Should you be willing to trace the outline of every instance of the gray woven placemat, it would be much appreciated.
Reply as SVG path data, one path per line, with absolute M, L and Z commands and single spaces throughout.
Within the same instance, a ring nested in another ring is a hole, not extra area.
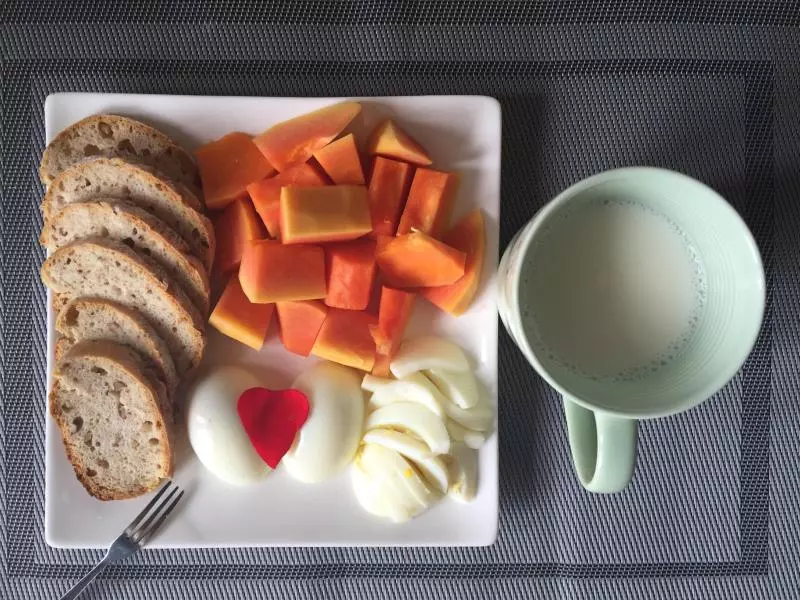
M 172 4 L 160 8 L 125 3 L 30 6 L 10 2 L 0 5 L 2 64 L 0 93 L 0 598 L 55 598 L 100 555 L 94 552 L 52 550 L 43 541 L 44 295 L 36 273 L 43 256 L 37 244 L 39 187 L 34 169 L 43 145 L 43 102 L 49 92 L 78 91 L 256 95 L 488 94 L 499 98 L 503 109 L 502 244 L 547 200 L 576 180 L 606 168 L 646 163 L 680 170 L 711 184 L 735 205 L 752 228 L 764 256 L 769 282 L 767 321 L 755 351 L 740 375 L 714 399 L 687 414 L 642 425 L 638 466 L 632 486 L 614 497 L 591 496 L 581 491 L 572 474 L 560 405 L 501 331 L 500 364 L 501 513 L 499 542 L 486 549 L 316 549 L 153 551 L 111 571 L 88 595 L 97 598 L 325 598 L 329 597 L 454 598 L 498 597 L 675 598 L 797 597 L 799 500 L 796 470 L 800 412 L 795 401 L 800 333 L 800 174 L 800 8 L 789 2 L 516 2 L 374 2 L 335 3 Z M 75 24 L 92 18 L 104 24 Z

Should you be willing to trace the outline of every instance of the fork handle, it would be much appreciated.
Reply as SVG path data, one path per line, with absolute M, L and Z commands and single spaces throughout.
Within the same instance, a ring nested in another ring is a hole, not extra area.
M 65 594 L 59 600 L 75 600 L 95 578 L 106 568 L 108 555 L 106 556 L 98 563 L 79 581 Z

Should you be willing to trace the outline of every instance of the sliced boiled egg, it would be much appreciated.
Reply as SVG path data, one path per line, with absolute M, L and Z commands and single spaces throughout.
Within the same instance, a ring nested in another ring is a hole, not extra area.
M 480 393 L 477 381 L 474 375 L 471 371 L 452 371 L 436 368 L 425 371 L 425 374 L 441 392 L 445 396 L 452 402 L 459 407 L 463 409 L 468 409 L 478 404 L 480 397 Z
M 414 435 L 426 443 L 434 454 L 445 454 L 449 451 L 450 443 L 450 437 L 441 418 L 425 407 L 416 403 L 403 401 L 394 403 L 378 408 L 367 417 L 365 430 L 381 428 L 389 428 L 398 429 Z
M 447 417 L 466 428 L 475 431 L 489 431 L 492 427 L 494 419 L 494 408 L 487 402 L 480 402 L 476 405 L 468 409 L 464 409 L 451 402 L 447 401 L 442 406 Z
M 435 336 L 423 336 L 404 341 L 390 363 L 390 369 L 395 378 L 402 379 L 415 372 L 433 369 L 440 369 L 459 372 L 470 370 L 470 364 L 463 350 L 453 342 Z
M 486 442 L 487 436 L 486 432 L 470 430 L 449 418 L 444 422 L 453 442 L 463 443 L 469 447 L 477 450 Z
M 414 464 L 423 476 L 429 483 L 433 484 L 436 490 L 442 495 L 446 494 L 450 486 L 450 478 L 448 468 L 442 457 L 436 456 L 430 456 L 414 461 Z
M 442 405 L 446 400 L 433 383 L 420 373 L 416 372 L 408 375 L 401 380 L 385 380 L 378 382 L 376 378 L 368 384 L 375 389 L 369 403 L 375 407 L 386 406 L 397 401 L 405 401 L 419 403 L 438 416 L 443 418 L 444 414 Z M 362 381 L 362 388 L 365 386 Z
M 286 453 L 281 462 L 289 474 L 303 482 L 319 482 L 343 470 L 353 460 L 361 438 L 364 419 L 364 402 L 360 378 L 352 369 L 329 362 L 323 362 L 310 367 L 297 378 L 291 386 L 307 395 L 310 408 L 308 419 L 300 430 L 291 449 Z
M 413 435 L 390 429 L 382 428 L 378 428 L 365 432 L 363 439 L 364 443 L 371 444 L 376 444 L 395 451 L 413 461 L 419 461 L 434 456 L 428 445 Z
M 375 444 L 364 444 L 356 464 L 378 485 L 383 486 L 383 494 L 389 504 L 393 503 L 392 512 L 407 521 L 426 510 L 433 504 L 439 500 L 439 496 L 433 491 L 412 465 L 396 452 Z
M 478 482 L 478 453 L 473 449 L 461 444 L 454 444 L 451 449 L 451 453 L 447 458 L 450 481 L 448 496 L 461 502 L 470 502 L 475 498 Z
M 234 366 L 225 366 L 213 370 L 198 379 L 189 391 L 187 406 L 187 426 L 189 441 L 196 455 L 205 468 L 217 477 L 230 484 L 241 485 L 258 482 L 270 473 L 270 469 L 255 450 L 242 424 L 237 411 L 237 399 L 247 389 L 260 386 L 261 382 L 255 375 L 243 368 Z

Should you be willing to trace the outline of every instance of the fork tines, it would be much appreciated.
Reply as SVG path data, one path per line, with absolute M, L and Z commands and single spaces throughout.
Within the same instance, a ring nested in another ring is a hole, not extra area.
M 168 479 L 155 496 L 125 530 L 125 534 L 131 538 L 137 545 L 143 546 L 159 528 L 181 499 L 185 491 Z

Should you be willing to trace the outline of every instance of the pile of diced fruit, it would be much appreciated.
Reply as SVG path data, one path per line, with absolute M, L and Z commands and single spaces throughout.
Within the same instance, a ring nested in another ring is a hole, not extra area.
M 433 162 L 425 149 L 390 119 L 378 124 L 361 150 L 353 133 L 342 135 L 362 108 L 357 102 L 344 102 L 277 124 L 256 137 L 240 132 L 231 133 L 196 150 L 208 210 L 213 211 L 217 241 L 215 275 L 230 277 L 209 321 L 220 332 L 258 350 L 265 340 L 274 311 L 279 323 L 280 339 L 287 350 L 305 356 L 309 354 L 379 375 L 388 375 L 388 365 L 401 340 L 417 295 L 455 316 L 467 310 L 478 287 L 483 264 L 485 233 L 481 210 L 471 211 L 450 227 L 451 213 L 459 182 L 459 174 L 430 168 Z

